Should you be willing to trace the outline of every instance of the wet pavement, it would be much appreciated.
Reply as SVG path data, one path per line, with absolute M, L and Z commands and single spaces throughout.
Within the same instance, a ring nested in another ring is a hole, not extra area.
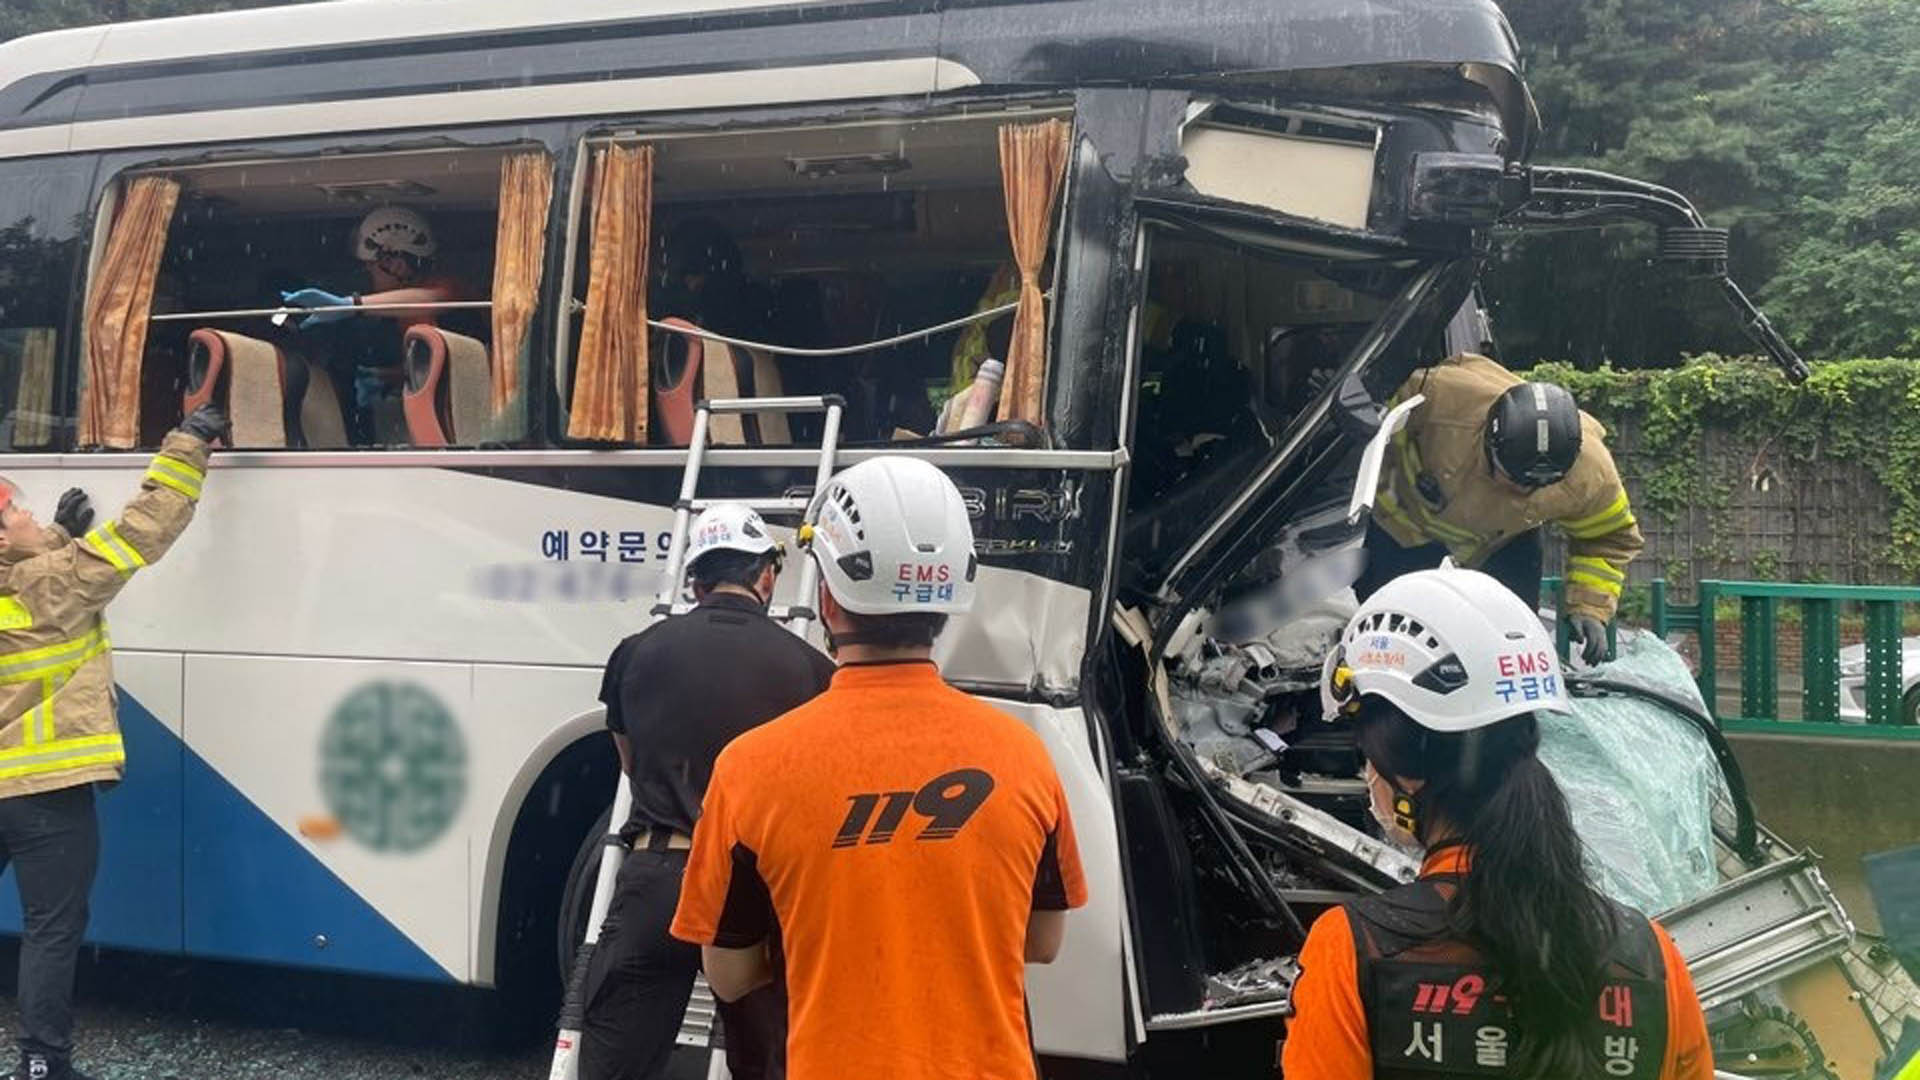
M 164 957 L 88 950 L 80 970 L 75 1064 L 97 1080 L 453 1080 L 536 1080 L 547 1076 L 551 1047 L 550 1016 L 515 1015 L 486 991 Z M 0 1042 L 10 1059 L 18 1019 L 12 991 L 16 947 L 8 941 L 0 950 Z

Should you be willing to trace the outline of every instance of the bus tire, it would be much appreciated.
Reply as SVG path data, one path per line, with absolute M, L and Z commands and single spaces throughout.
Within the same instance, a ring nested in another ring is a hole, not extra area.
M 511 1041 L 535 1034 L 550 1040 L 558 1014 L 565 968 L 555 966 L 553 948 L 561 919 L 576 851 L 602 834 L 616 776 L 618 762 L 606 737 L 588 736 L 560 750 L 528 789 L 517 813 L 503 869 L 495 943 L 495 983 L 504 1025 L 499 1035 Z
M 577 848 L 567 877 L 556 927 L 558 935 L 556 959 L 562 979 L 569 975 L 576 952 L 585 935 L 605 837 L 610 828 L 611 806 L 599 817 Z

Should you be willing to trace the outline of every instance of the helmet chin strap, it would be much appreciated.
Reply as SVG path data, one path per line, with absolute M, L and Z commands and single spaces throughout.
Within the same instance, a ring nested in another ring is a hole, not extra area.
M 837 655 L 843 646 L 875 645 L 885 644 L 883 640 L 871 635 L 852 631 L 837 633 L 823 620 L 821 625 L 829 655 Z

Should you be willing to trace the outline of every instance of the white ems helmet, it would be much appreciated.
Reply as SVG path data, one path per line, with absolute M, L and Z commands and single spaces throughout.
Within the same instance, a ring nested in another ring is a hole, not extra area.
M 355 228 L 352 240 L 353 254 L 363 262 L 374 262 L 382 253 L 399 252 L 422 258 L 431 257 L 438 249 L 430 223 L 422 214 L 409 208 L 397 206 L 384 206 L 369 212 Z
M 759 513 L 745 504 L 723 503 L 704 510 L 691 525 L 687 564 L 691 568 L 704 556 L 715 551 L 734 551 L 752 555 L 761 555 L 773 551 L 778 545 Z
M 1324 716 L 1331 720 L 1367 695 L 1378 695 L 1424 727 L 1441 732 L 1465 732 L 1536 710 L 1571 712 L 1553 638 L 1527 604 L 1488 574 L 1444 564 L 1439 568 L 1406 574 L 1381 587 L 1351 618 L 1323 668 L 1321 695 Z
M 942 471 L 923 460 L 902 456 L 881 456 L 854 465 L 834 476 L 814 499 L 800 536 L 819 565 L 827 590 L 844 609 L 857 614 L 886 615 L 918 612 L 948 614 L 965 613 L 971 606 L 975 591 L 976 563 L 968 513 L 958 489 Z

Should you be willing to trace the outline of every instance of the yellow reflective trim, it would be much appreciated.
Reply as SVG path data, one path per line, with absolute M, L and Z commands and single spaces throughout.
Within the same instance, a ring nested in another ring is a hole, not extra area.
M 42 700 L 39 710 L 43 743 L 50 744 L 56 742 L 57 734 L 54 718 L 54 704 L 55 696 L 63 683 L 58 681 L 51 675 L 42 679 Z
M 1623 513 L 1615 518 L 1604 521 L 1599 525 L 1579 530 L 1568 529 L 1562 525 L 1568 535 L 1576 539 L 1585 540 L 1596 539 L 1620 531 L 1636 524 L 1638 520 L 1630 513 Z
M 22 602 L 15 596 L 0 596 L 0 631 L 30 628 L 33 623 L 31 614 Z
M 1615 567 L 1605 559 L 1591 556 L 1576 556 L 1569 559 L 1570 566 L 1604 576 L 1611 580 L 1626 581 L 1626 575 Z
M 1605 579 L 1583 571 L 1573 571 L 1568 574 L 1567 581 L 1570 585 L 1581 585 L 1613 597 L 1618 598 L 1622 593 L 1621 583 Z
M 1427 519 L 1429 531 L 1442 540 L 1457 545 L 1478 545 L 1481 541 L 1481 537 L 1472 531 L 1449 524 L 1429 515 Z
M 1628 497 L 1623 489 L 1609 504 L 1605 510 L 1581 518 L 1562 520 L 1562 526 L 1569 531 L 1580 530 L 1590 528 L 1627 511 L 1628 507 Z
M 108 521 L 103 527 L 114 541 L 118 543 L 135 568 L 141 568 L 148 565 L 148 561 L 133 544 L 127 541 L 120 533 L 117 521 Z
M 199 499 L 201 492 L 200 486 L 176 478 L 170 475 L 150 468 L 146 475 L 148 479 L 178 492 L 192 499 Z
M 204 470 L 180 459 L 157 455 L 149 464 L 149 470 L 162 470 L 170 473 L 181 479 L 197 485 L 204 480 Z
M 15 760 L 27 757 L 45 756 L 64 752 L 69 753 L 91 750 L 102 747 L 123 748 L 123 737 L 118 734 L 109 733 L 100 735 L 80 736 L 46 743 L 31 748 L 23 747 L 0 750 L 0 762 Z
M 40 740 L 38 720 L 38 715 L 45 702 L 43 700 L 29 708 L 22 718 L 22 746 L 32 752 L 40 752 L 37 744 Z
M 1400 432 L 1396 433 L 1392 438 L 1397 450 L 1402 471 L 1411 490 L 1418 494 L 1419 455 L 1411 439 L 1403 428 Z
M 131 576 L 135 567 L 119 552 L 111 539 L 98 528 L 86 534 L 84 538 L 88 545 L 124 577 Z
M 72 649 L 101 635 L 101 629 L 97 628 L 84 635 L 51 645 L 11 654 L 0 655 L 0 671 L 5 671 L 23 662 L 42 660 Z
M 29 775 L 62 772 L 99 764 L 119 764 L 125 761 L 124 748 L 108 752 L 73 758 L 61 758 L 50 761 L 0 768 L 0 780 Z
M 33 681 L 48 675 L 64 674 L 76 669 L 87 660 L 107 651 L 110 645 L 103 628 L 97 628 L 84 636 L 42 648 L 0 657 L 0 685 Z

